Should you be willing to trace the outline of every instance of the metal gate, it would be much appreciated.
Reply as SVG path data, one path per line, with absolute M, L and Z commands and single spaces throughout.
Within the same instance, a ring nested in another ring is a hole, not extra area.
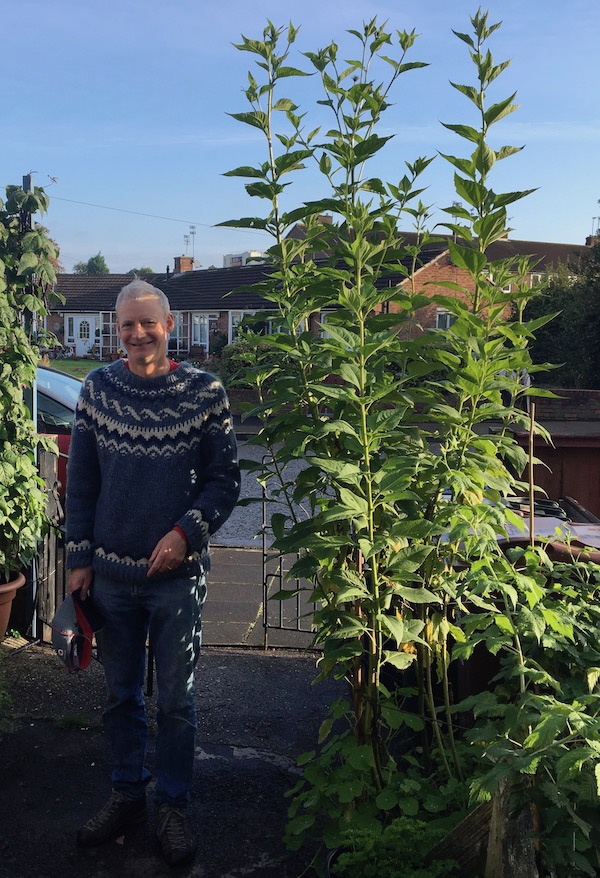
M 310 584 L 297 578 L 288 579 L 288 574 L 299 555 L 283 555 L 270 548 L 272 506 L 274 502 L 263 484 L 262 495 L 262 562 L 263 606 L 263 641 L 265 650 L 269 645 L 269 631 L 289 632 L 289 641 L 288 646 L 305 648 L 312 644 L 312 605 L 308 599 Z M 286 591 L 292 596 L 282 599 L 277 596 Z M 264 464 L 269 461 L 268 457 L 262 460 Z

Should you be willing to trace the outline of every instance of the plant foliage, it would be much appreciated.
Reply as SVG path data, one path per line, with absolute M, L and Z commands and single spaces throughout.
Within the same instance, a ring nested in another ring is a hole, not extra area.
M 25 390 L 33 388 L 39 356 L 38 342 L 44 335 L 42 321 L 47 314 L 50 300 L 54 298 L 55 266 L 58 255 L 56 247 L 39 224 L 31 224 L 31 215 L 47 211 L 48 198 L 43 189 L 36 187 L 32 192 L 16 186 L 7 186 L 5 202 L 0 202 L 0 482 L 2 489 L 0 500 L 0 575 L 8 579 L 34 556 L 38 539 L 46 523 L 46 502 L 45 487 L 37 471 L 36 450 L 40 441 L 25 396 Z
M 568 601 L 556 590 L 552 563 L 543 552 L 512 558 L 501 542 L 508 528 L 522 525 L 503 500 L 524 488 L 519 480 L 527 461 L 510 428 L 541 430 L 517 404 L 527 391 L 516 379 L 523 369 L 535 371 L 527 346 L 543 320 L 523 320 L 524 306 L 538 292 L 530 287 L 531 266 L 527 260 L 489 260 L 488 247 L 507 233 L 507 208 L 528 192 L 495 192 L 489 180 L 496 164 L 518 153 L 521 147 L 489 145 L 489 130 L 516 109 L 513 95 L 492 102 L 488 96 L 508 62 L 495 63 L 487 44 L 497 27 L 480 11 L 471 18 L 472 32 L 455 34 L 468 48 L 476 73 L 475 85 L 452 84 L 468 101 L 475 121 L 445 124 L 467 147 L 466 155 L 442 155 L 452 168 L 458 201 L 449 208 L 444 239 L 458 280 L 432 290 L 420 287 L 415 269 L 435 239 L 428 230 L 421 179 L 433 159 L 424 156 L 406 163 L 401 177 L 389 183 L 377 176 L 377 157 L 394 142 L 380 133 L 398 81 L 424 65 L 410 59 L 416 40 L 415 32 L 389 32 L 374 19 L 350 32 L 355 49 L 344 59 L 336 42 L 303 58 L 322 85 L 321 107 L 330 113 L 331 123 L 312 128 L 307 114 L 280 90 L 307 73 L 289 61 L 299 31 L 267 25 L 260 40 L 244 38 L 239 48 L 255 57 L 258 73 L 250 72 L 245 94 L 251 109 L 233 116 L 265 136 L 265 161 L 228 172 L 248 180 L 245 190 L 264 207 L 262 213 L 224 224 L 266 230 L 274 239 L 268 255 L 274 269 L 258 289 L 272 305 L 272 350 L 246 370 L 261 402 L 253 411 L 265 421 L 257 440 L 272 456 L 258 474 L 289 511 L 272 516 L 275 549 L 299 556 L 289 575 L 305 581 L 306 599 L 313 607 L 314 641 L 322 650 L 319 673 L 347 681 L 349 696 L 333 705 L 315 751 L 302 757 L 303 777 L 294 790 L 286 841 L 295 848 L 312 832 L 336 846 L 346 828 L 371 828 L 397 817 L 416 817 L 447 827 L 507 777 L 542 810 L 546 853 L 557 875 L 593 855 L 590 821 L 575 814 L 575 791 L 583 784 L 596 796 L 596 695 L 562 679 L 573 671 L 575 643 L 589 651 L 591 681 L 597 648 L 592 608 L 579 605 L 575 586 L 567 585 Z M 499 663 L 496 688 L 458 706 L 461 663 L 481 652 Z M 324 198 L 292 206 L 292 180 L 311 163 L 322 175 Z M 433 301 L 456 319 L 446 331 L 414 332 L 419 310 Z M 287 463 L 304 462 L 296 479 L 285 477 Z M 401 231 L 408 224 L 415 228 L 417 245 Z M 514 402 L 506 406 L 501 394 L 508 389 Z M 568 814 L 568 832 L 558 827 Z M 589 598 L 597 591 L 593 573 Z

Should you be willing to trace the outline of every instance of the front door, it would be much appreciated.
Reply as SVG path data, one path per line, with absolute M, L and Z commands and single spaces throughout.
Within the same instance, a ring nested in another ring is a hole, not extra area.
M 96 335 L 97 317 L 90 315 L 76 316 L 74 319 L 74 334 L 75 356 L 79 357 L 83 357 L 89 354 L 92 348 L 96 343 Z

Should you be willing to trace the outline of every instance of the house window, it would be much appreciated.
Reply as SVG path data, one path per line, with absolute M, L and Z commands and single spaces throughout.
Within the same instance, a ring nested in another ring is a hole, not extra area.
M 67 320 L 67 343 L 74 343 L 74 318 L 70 315 Z
M 255 315 L 255 310 L 248 310 L 244 311 L 229 311 L 230 327 L 230 340 L 231 342 L 235 341 L 239 327 L 245 316 Z
M 441 310 L 436 311 L 436 329 L 447 330 L 456 321 L 457 317 L 452 312 Z
M 219 315 L 215 313 L 209 313 L 197 312 L 192 314 L 192 345 L 202 347 L 207 351 L 209 346 L 209 328 L 210 322 L 214 322 L 218 321 Z
M 86 320 L 82 320 L 79 327 L 79 339 L 82 341 L 88 341 L 90 337 L 90 323 Z
M 320 313 L 319 330 L 319 337 L 323 339 L 329 338 L 330 334 L 327 328 L 328 319 L 333 312 L 328 312 L 324 311 Z
M 169 349 L 179 351 L 182 345 L 183 331 L 183 321 L 181 312 L 172 312 L 174 320 L 174 327 L 170 335 L 169 342 Z

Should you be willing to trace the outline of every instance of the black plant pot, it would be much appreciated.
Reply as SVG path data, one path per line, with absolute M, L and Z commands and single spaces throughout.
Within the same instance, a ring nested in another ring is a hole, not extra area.
M 331 869 L 337 862 L 340 854 L 344 852 L 344 848 L 340 847 L 332 850 L 328 852 L 326 859 L 325 866 L 325 878 L 332 878 L 332 874 Z

